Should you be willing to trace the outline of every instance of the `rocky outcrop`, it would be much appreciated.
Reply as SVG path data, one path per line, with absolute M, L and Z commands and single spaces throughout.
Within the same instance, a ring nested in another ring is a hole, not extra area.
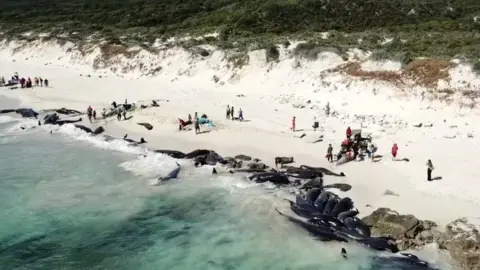
M 377 236 L 383 236 L 387 235 L 393 237 L 397 242 L 399 248 L 403 250 L 422 246 L 426 244 L 432 243 L 440 236 L 440 232 L 436 230 L 437 226 L 434 222 L 420 220 L 412 215 L 400 215 L 399 213 L 388 208 L 379 208 L 370 215 L 365 217 L 362 219 L 367 225 L 371 226 L 372 235 Z
M 399 213 L 388 208 L 379 208 L 370 215 L 363 218 L 362 220 L 371 227 L 372 236 L 383 236 L 387 235 L 392 237 L 396 240 L 398 247 L 402 250 L 420 247 L 432 243 L 436 243 L 442 249 L 448 250 L 451 256 L 463 269 L 472 270 L 480 270 L 480 235 L 478 230 L 475 225 L 471 224 L 467 218 L 458 219 L 448 224 L 443 232 L 441 231 L 434 222 L 426 220 L 420 220 L 412 215 L 400 215 Z
M 476 226 L 471 224 L 467 218 L 461 218 L 449 223 L 446 227 L 444 232 L 438 242 L 440 248 L 447 249 L 450 253 L 451 256 L 462 268 L 470 270 L 480 270 L 480 237 L 479 232 Z

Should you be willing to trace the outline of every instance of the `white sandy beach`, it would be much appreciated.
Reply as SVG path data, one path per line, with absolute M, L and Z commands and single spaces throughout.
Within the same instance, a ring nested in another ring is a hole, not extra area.
M 343 178 L 326 177 L 325 183 L 344 182 L 351 184 L 353 189 L 341 196 L 351 196 L 362 215 L 367 215 L 379 207 L 388 207 L 404 214 L 412 214 L 421 219 L 434 220 L 440 227 L 460 217 L 468 217 L 473 223 L 480 219 L 478 208 L 480 203 L 479 172 L 476 159 L 480 148 L 479 133 L 480 111 L 411 97 L 398 97 L 396 90 L 383 83 L 353 79 L 349 82 L 337 75 L 323 80 L 331 83 L 316 84 L 319 70 L 335 66 L 339 59 L 328 55 L 317 63 L 306 63 L 301 70 L 294 70 L 288 60 L 269 66 L 250 62 L 252 67 L 246 67 L 238 79 L 220 86 L 211 79 L 213 75 L 231 76 L 222 66 L 215 64 L 213 59 L 195 62 L 181 54 L 163 59 L 162 65 L 167 67 L 160 75 L 151 78 L 132 75 L 121 79 L 110 72 L 95 71 L 87 64 L 73 61 L 64 50 L 55 47 L 26 50 L 13 54 L 11 48 L 3 48 L 0 52 L 0 75 L 7 78 L 16 72 L 25 77 L 41 76 L 50 80 L 51 87 L 9 90 L 1 87 L 1 95 L 21 100 L 22 104 L 37 110 L 63 107 L 85 111 L 90 104 L 98 114 L 113 101 L 121 103 L 126 99 L 131 102 L 159 100 L 160 107 L 137 110 L 129 121 L 99 121 L 93 125 L 104 125 L 108 134 L 121 137 L 124 133 L 137 140 L 144 136 L 148 148 L 187 151 L 203 148 L 213 149 L 223 156 L 244 154 L 259 158 L 271 166 L 275 156 L 294 156 L 297 165 L 303 164 L 327 168 L 348 175 Z M 353 129 L 362 128 L 364 133 L 371 133 L 382 159 L 378 162 L 352 162 L 336 167 L 324 158 L 329 142 L 337 152 L 348 125 Z M 207 133 L 195 135 L 193 131 L 179 132 L 177 119 L 194 113 L 205 114 L 217 125 Z M 236 111 L 241 108 L 247 122 L 225 120 L 226 105 L 233 105 Z M 455 70 L 451 82 L 462 81 L 461 76 L 472 82 L 470 88 L 477 88 L 480 80 L 466 71 Z M 427 182 L 425 162 L 430 158 L 434 165 L 433 177 L 442 177 L 437 181 Z M 399 158 L 409 158 L 409 163 L 392 161 L 390 151 L 393 142 L 399 145 Z M 322 110 L 327 101 L 333 110 L 338 112 L 338 116 L 326 117 Z M 297 129 L 305 129 L 294 133 L 289 130 L 292 116 L 297 117 Z M 314 116 L 319 120 L 321 129 L 314 132 L 311 128 Z M 149 131 L 135 123 L 148 122 L 155 128 Z M 413 123 L 433 123 L 432 127 L 413 127 Z M 187 65 L 191 66 L 190 75 L 180 75 Z M 303 109 L 292 108 L 292 104 L 307 104 Z M 323 142 L 310 143 L 321 135 L 325 136 Z M 399 196 L 383 195 L 388 188 Z M 306 138 L 294 138 L 306 132 Z

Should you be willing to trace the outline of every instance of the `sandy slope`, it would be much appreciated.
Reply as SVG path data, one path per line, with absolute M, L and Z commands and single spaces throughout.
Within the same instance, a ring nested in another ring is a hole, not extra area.
M 155 99 L 160 99 L 160 108 L 150 108 L 137 111 L 129 121 L 113 121 L 94 123 L 106 127 L 108 133 L 120 136 L 127 132 L 133 139 L 146 138 L 149 147 L 187 151 L 199 148 L 215 149 L 223 156 L 243 153 L 257 157 L 272 165 L 274 156 L 294 156 L 298 165 L 303 164 L 326 167 L 338 172 L 342 171 L 348 176 L 344 178 L 327 177 L 326 182 L 346 182 L 353 185 L 352 191 L 348 192 L 364 216 L 380 206 L 389 207 L 403 213 L 413 214 L 420 218 L 433 220 L 442 225 L 462 216 L 475 218 L 480 200 L 480 192 L 478 188 L 478 172 L 475 159 L 480 143 L 475 137 L 480 131 L 476 123 L 480 118 L 476 110 L 468 110 L 451 107 L 441 110 L 441 104 L 428 103 L 412 99 L 395 99 L 383 93 L 395 91 L 380 83 L 376 85 L 381 94 L 364 91 L 376 83 L 353 81 L 337 91 L 312 91 L 294 83 L 297 77 L 308 77 L 285 68 L 273 70 L 270 80 L 259 80 L 250 73 L 236 83 L 220 88 L 210 82 L 200 81 L 201 76 L 173 80 L 165 74 L 156 78 L 127 79 L 112 77 L 84 76 L 94 73 L 85 66 L 70 66 L 66 62 L 52 58 L 53 52 L 42 58 L 32 60 L 16 56 L 5 59 L 0 65 L 0 74 L 6 77 L 16 71 L 26 76 L 42 76 L 50 79 L 53 87 L 22 90 L 0 90 L 5 96 L 21 99 L 23 103 L 36 109 L 66 107 L 85 111 L 89 104 L 99 111 L 115 100 L 121 104 L 125 98 L 130 102 Z M 336 152 L 348 126 L 371 132 L 383 158 L 380 162 L 354 162 L 337 167 L 327 162 L 324 157 L 328 143 L 332 143 Z M 216 127 L 201 135 L 195 135 L 193 131 L 178 132 L 177 117 L 185 118 L 194 112 L 205 113 L 216 122 Z M 248 122 L 234 122 L 225 119 L 225 108 L 227 104 L 234 105 L 237 111 L 241 107 Z M 431 158 L 436 168 L 432 176 L 442 176 L 442 180 L 427 183 L 425 161 Z M 398 143 L 400 158 L 409 157 L 410 163 L 391 161 L 390 148 L 394 142 Z M 338 111 L 338 116 L 326 117 L 321 109 L 328 100 L 332 106 L 332 110 Z M 288 129 L 292 116 L 297 116 L 297 128 L 305 130 L 294 133 Z M 313 132 L 311 127 L 314 116 L 318 117 L 322 130 Z M 292 103 L 305 103 L 306 99 L 313 101 L 304 109 L 293 108 Z M 135 123 L 148 122 L 154 126 L 154 130 L 148 131 Z M 432 127 L 415 128 L 411 125 L 418 122 L 433 123 Z M 382 194 L 388 189 L 400 196 L 387 196 Z M 323 142 L 310 143 L 321 135 L 325 136 Z M 308 134 L 304 139 L 294 138 L 303 133 Z M 5 56 L 10 52 L 3 50 L 0 55 Z M 205 77 L 211 78 L 211 74 L 206 71 Z M 246 96 L 237 97 L 238 93 Z

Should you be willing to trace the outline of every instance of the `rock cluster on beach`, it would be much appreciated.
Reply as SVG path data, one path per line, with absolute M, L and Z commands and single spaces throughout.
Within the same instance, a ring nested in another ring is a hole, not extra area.
M 367 225 L 371 226 L 371 231 L 373 236 L 381 236 L 388 235 L 396 239 L 397 246 L 402 250 L 422 247 L 427 244 L 437 244 L 440 249 L 447 250 L 452 258 L 458 263 L 461 268 L 471 270 L 480 270 L 480 235 L 478 230 L 475 225 L 469 223 L 469 220 L 465 218 L 458 219 L 446 225 L 444 232 L 432 221 L 418 219 L 412 215 L 400 215 L 399 213 L 388 208 L 380 208 L 362 219 Z

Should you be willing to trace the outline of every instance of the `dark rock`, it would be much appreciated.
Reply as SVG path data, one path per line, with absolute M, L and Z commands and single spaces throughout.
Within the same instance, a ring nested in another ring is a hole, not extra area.
M 403 250 L 414 247 L 418 247 L 433 242 L 435 238 L 439 237 L 440 233 L 436 230 L 432 230 L 437 226 L 434 222 L 418 220 L 414 215 L 400 215 L 399 213 L 388 208 L 379 208 L 370 215 L 365 217 L 362 219 L 367 225 L 371 226 L 372 236 L 383 236 L 387 235 L 392 237 L 397 240 L 397 243 L 400 249 Z M 430 231 L 430 234 L 424 231 Z
M 452 222 L 447 225 L 445 231 L 440 238 L 437 240 L 440 247 L 448 250 L 451 256 L 462 268 L 472 270 L 480 270 L 480 237 L 478 229 L 473 225 L 468 223 L 468 219 L 464 218 L 460 218 Z
M 267 166 L 263 163 L 251 163 L 247 164 L 247 166 L 249 169 L 254 169 L 263 170 L 267 168 Z
M 226 161 L 226 165 L 231 168 L 242 168 L 242 166 L 243 162 L 241 160 L 237 160 L 231 157 L 227 157 L 223 159 Z
M 247 161 L 251 161 L 252 159 L 251 157 L 246 155 L 240 154 L 241 155 L 236 155 L 234 158 L 238 160 Z
M 215 165 L 218 163 L 225 164 L 229 163 L 222 158 L 219 154 L 213 151 L 209 152 L 211 153 L 208 153 L 205 159 L 206 164 L 211 165 Z

